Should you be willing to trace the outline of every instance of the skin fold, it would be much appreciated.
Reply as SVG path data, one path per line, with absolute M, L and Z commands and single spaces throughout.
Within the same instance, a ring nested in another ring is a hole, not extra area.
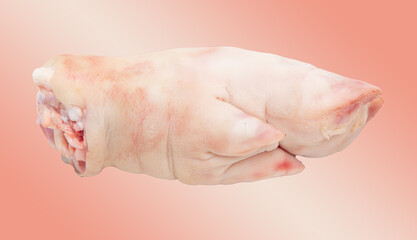
M 296 155 L 307 157 L 324 157 L 344 149 L 356 138 L 365 125 L 383 105 L 381 89 L 365 82 L 344 77 L 318 68 L 313 65 L 271 54 L 251 51 L 232 47 L 215 47 L 211 48 L 188 48 L 168 50 L 137 56 L 119 58 L 111 57 L 61 55 L 51 59 L 33 73 L 34 81 L 42 91 L 52 94 L 61 105 L 82 112 L 83 132 L 70 131 L 83 134 L 86 145 L 85 168 L 75 170 L 81 176 L 91 176 L 97 174 L 105 167 L 112 166 L 128 172 L 145 174 L 166 179 L 176 179 L 187 184 L 231 184 L 299 173 L 304 169 L 304 165 L 296 159 Z M 44 113 L 40 118 L 41 126 L 48 129 L 43 123 L 48 116 Z M 56 140 L 49 137 L 49 141 L 54 148 Z M 51 135 L 52 130 L 44 130 L 45 134 Z M 42 109 L 42 103 L 38 103 L 38 108 Z M 64 140 L 60 145 L 67 144 Z

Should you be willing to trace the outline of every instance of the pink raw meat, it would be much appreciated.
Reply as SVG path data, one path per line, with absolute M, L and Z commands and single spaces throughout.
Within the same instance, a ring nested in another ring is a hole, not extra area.
M 111 57 L 63 55 L 52 58 L 42 67 L 35 70 L 33 77 L 40 90 L 38 96 L 38 122 L 51 145 L 61 153 L 64 161 L 72 165 L 80 176 L 91 176 L 100 172 L 104 167 L 113 166 L 125 171 L 144 174 L 167 179 L 176 179 L 188 184 L 227 184 L 245 181 L 251 181 L 301 172 L 305 167 L 294 156 L 323 157 L 342 150 L 355 139 L 368 121 L 373 118 L 383 104 L 381 89 L 365 82 L 341 76 L 318 68 L 313 65 L 271 54 L 230 47 L 194 48 L 175 49 L 125 58 Z

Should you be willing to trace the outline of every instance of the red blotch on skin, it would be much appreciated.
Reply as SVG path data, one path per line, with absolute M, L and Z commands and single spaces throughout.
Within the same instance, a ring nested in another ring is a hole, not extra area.
M 77 76 L 75 72 L 76 67 L 74 60 L 73 62 L 73 57 L 69 55 L 64 55 L 63 66 L 65 67 L 67 75 L 67 78 L 72 80 L 76 80 L 77 78 Z
M 139 62 L 141 63 L 136 63 L 132 65 L 129 65 L 126 67 L 118 69 L 107 69 L 103 70 L 97 69 L 98 73 L 96 74 L 100 76 L 100 80 L 106 80 L 114 82 L 118 82 L 131 79 L 139 76 L 145 74 L 152 73 L 153 71 L 153 67 L 151 62 Z M 112 63 L 107 63 L 110 64 Z
M 114 84 L 109 90 L 107 95 L 113 100 L 120 102 L 122 101 L 127 102 L 128 96 L 127 90 L 125 89 L 120 88 L 117 84 Z
M 166 135 L 164 132 L 162 132 L 160 133 L 149 140 L 148 141 L 149 145 L 148 149 L 153 149 L 159 145 L 157 144 L 160 144 Z
M 132 139 L 133 146 L 138 146 L 139 144 L 139 140 L 142 136 L 143 130 L 143 124 L 149 111 L 148 107 L 149 103 L 145 102 L 145 93 L 143 89 L 139 88 L 138 88 L 131 94 L 130 94 L 129 98 L 133 100 L 132 104 L 130 105 L 131 107 L 129 110 L 128 114 L 131 115 L 130 118 L 132 120 L 136 120 L 136 131 L 132 131 L 131 135 Z
M 130 148 L 127 150 L 129 155 L 140 156 L 141 153 L 148 152 L 152 150 L 163 140 L 164 134 L 159 132 L 149 132 L 149 125 L 154 124 L 148 120 L 148 116 L 154 111 L 152 104 L 147 100 L 147 94 L 145 90 L 141 88 L 138 88 L 128 96 L 129 106 L 126 118 L 131 126 L 131 130 L 132 129 L 130 134 L 131 142 Z
M 167 116 L 167 121 L 170 121 L 171 119 L 171 113 L 169 110 Z M 168 109 L 169 109 L 169 108 L 168 107 Z
M 150 61 L 142 61 L 144 62 L 139 62 L 124 68 L 123 71 L 125 71 L 131 74 L 136 75 L 153 72 L 153 67 Z
M 283 171 L 288 172 L 292 167 L 292 163 L 291 163 L 287 160 L 284 161 L 276 164 L 274 169 L 276 170 L 274 171 Z
M 72 81 L 77 82 L 87 82 L 91 84 L 97 81 L 98 80 L 102 80 L 98 77 L 98 74 L 92 69 L 96 69 L 95 68 L 91 68 L 91 65 L 85 63 L 88 62 L 85 57 L 70 55 L 65 55 L 62 64 L 65 70 L 66 76 L 66 78 Z
M 97 67 L 100 63 L 100 61 L 102 57 L 96 56 L 89 56 L 85 57 L 88 62 L 91 66 L 92 67 Z

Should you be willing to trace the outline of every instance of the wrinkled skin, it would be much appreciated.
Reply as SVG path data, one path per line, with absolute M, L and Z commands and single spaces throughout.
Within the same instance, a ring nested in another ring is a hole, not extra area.
M 85 138 L 88 145 L 86 156 L 86 171 L 77 173 L 83 177 L 98 174 L 104 167 L 113 166 L 128 172 L 143 173 L 160 178 L 175 179 L 188 184 L 228 184 L 246 181 L 252 181 L 301 172 L 305 167 L 294 156 L 321 157 L 340 151 L 350 144 L 366 124 L 383 105 L 380 89 L 367 83 L 345 77 L 317 68 L 313 65 L 270 54 L 229 47 L 199 48 L 175 49 L 127 58 L 64 55 L 52 58 L 42 68 L 35 70 L 33 77 L 37 86 L 49 88 L 60 102 L 85 109 Z

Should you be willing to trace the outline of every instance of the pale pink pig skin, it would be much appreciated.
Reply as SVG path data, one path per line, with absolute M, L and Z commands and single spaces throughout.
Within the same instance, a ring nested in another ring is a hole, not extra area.
M 86 169 L 80 176 L 91 176 L 100 172 L 104 167 L 113 166 L 125 171 L 144 174 L 167 179 L 176 179 L 189 184 L 224 184 L 255 180 L 300 172 L 305 168 L 294 156 L 323 157 L 342 150 L 350 144 L 383 104 L 380 89 L 370 84 L 338 75 L 318 68 L 313 65 L 267 53 L 262 53 L 231 47 L 197 48 L 175 49 L 126 58 L 63 55 L 52 58 L 43 67 L 52 70 L 53 74 L 48 83 L 58 100 L 64 104 L 77 106 L 85 110 L 85 135 L 88 146 Z M 243 122 L 244 133 L 234 126 Z M 260 164 L 254 164 L 256 158 Z

